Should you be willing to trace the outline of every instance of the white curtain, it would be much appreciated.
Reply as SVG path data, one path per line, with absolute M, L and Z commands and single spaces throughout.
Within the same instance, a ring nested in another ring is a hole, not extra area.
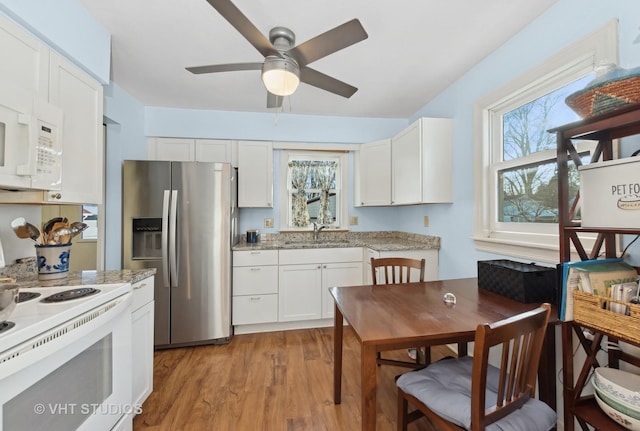
M 311 163 L 307 161 L 292 161 L 288 163 L 291 176 L 291 184 L 294 189 L 296 189 L 292 196 L 292 225 L 296 227 L 307 227 L 310 223 L 310 218 L 307 205 L 307 199 L 305 189 L 308 179 L 311 167 Z
M 333 216 L 332 216 L 329 204 L 329 192 L 335 180 L 337 163 L 333 161 L 328 161 L 324 162 L 317 162 L 315 168 L 315 176 L 318 188 L 321 190 L 320 195 L 320 208 L 317 217 L 317 224 L 329 224 L 333 222 Z

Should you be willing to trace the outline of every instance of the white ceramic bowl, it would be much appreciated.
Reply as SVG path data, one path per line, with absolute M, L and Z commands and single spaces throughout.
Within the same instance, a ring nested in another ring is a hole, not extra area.
M 598 391 L 594 395 L 594 396 L 599 407 L 613 420 L 621 425 L 627 429 L 634 431 L 640 431 L 640 420 L 635 419 L 620 412 L 616 410 L 612 407 L 607 404 L 598 396 Z
M 626 371 L 605 367 L 599 367 L 595 369 L 593 380 L 593 385 L 609 397 L 637 412 L 640 413 L 640 375 Z

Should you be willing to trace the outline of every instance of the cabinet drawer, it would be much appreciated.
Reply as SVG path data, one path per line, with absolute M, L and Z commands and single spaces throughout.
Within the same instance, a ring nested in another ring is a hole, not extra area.
M 148 303 L 154 300 L 154 277 L 149 277 L 137 282 L 132 285 L 132 310 L 134 311 Z
M 278 293 L 278 266 L 248 266 L 246 267 L 233 267 L 233 295 L 254 295 Z
M 277 322 L 278 318 L 278 294 L 268 294 L 266 295 L 233 296 L 233 300 L 232 321 L 233 325 L 250 324 Z
M 300 249 L 280 250 L 279 259 L 279 264 L 301 264 L 347 262 L 362 262 L 362 247 L 351 247 L 349 248 L 325 248 L 298 250 Z
M 278 265 L 278 250 L 253 250 L 251 251 L 233 251 L 233 266 L 246 266 L 269 265 Z

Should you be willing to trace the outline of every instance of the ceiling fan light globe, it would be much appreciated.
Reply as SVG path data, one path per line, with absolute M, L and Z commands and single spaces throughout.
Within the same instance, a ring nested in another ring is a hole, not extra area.
M 300 82 L 300 76 L 299 67 L 291 59 L 272 57 L 266 58 L 262 68 L 262 80 L 267 90 L 271 93 L 278 96 L 289 96 L 295 92 Z

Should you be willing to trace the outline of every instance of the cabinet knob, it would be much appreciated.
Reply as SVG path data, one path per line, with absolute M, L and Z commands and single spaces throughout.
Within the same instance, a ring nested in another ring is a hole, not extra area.
M 317 269 L 321 269 L 322 267 L 323 266 L 319 265 L 318 264 Z
M 53 199 L 61 199 L 61 193 L 52 193 L 50 197 Z

